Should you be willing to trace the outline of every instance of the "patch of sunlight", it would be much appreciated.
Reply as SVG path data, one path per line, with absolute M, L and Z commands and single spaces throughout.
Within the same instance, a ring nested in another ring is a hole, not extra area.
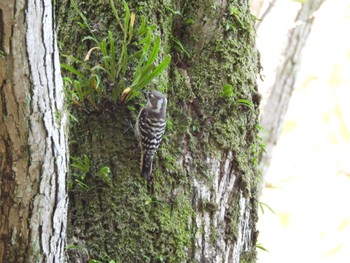
M 284 134 L 286 134 L 293 130 L 297 127 L 297 121 L 294 119 L 288 119 L 287 121 L 286 119 L 282 132 Z
M 278 214 L 280 222 L 282 225 L 282 226 L 287 228 L 290 224 L 290 215 L 291 217 L 290 213 L 280 213 Z
M 331 118 L 333 114 L 330 112 L 323 112 L 322 115 L 323 121 L 325 124 L 329 124 L 331 120 Z
M 340 74 L 341 69 L 339 64 L 334 64 L 333 67 L 329 80 L 329 85 L 332 87 L 338 87 L 340 85 L 341 73 Z
M 337 231 L 338 231 L 338 232 L 343 230 L 349 226 L 349 218 L 345 217 L 347 218 L 343 218 L 343 219 Z
M 333 257 L 339 254 L 343 248 L 344 246 L 344 244 L 340 243 L 342 244 L 338 244 L 338 245 L 333 247 L 327 251 L 324 255 L 325 256 L 329 257 Z
M 309 75 L 311 76 L 307 76 L 303 82 L 300 86 L 301 87 L 296 87 L 296 90 L 302 89 L 306 89 L 312 82 L 318 79 L 319 78 L 315 75 Z

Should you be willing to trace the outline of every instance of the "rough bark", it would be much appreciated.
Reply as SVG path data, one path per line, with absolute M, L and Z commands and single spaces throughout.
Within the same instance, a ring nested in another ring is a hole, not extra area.
M 58 53 L 53 26 L 53 12 L 51 1 L 1 1 L 0 8 L 0 150 L 0 262 L 64 262 L 64 251 L 66 231 L 67 200 L 66 196 L 67 146 L 65 134 L 66 130 L 66 116 L 63 109 L 63 87 L 60 72 Z
M 257 104 L 253 98 L 256 93 L 257 58 L 254 46 L 254 23 L 249 11 L 248 1 L 178 1 L 174 4 L 168 1 L 148 1 L 129 2 L 131 10 L 137 10 L 136 19 L 142 14 L 146 15 L 148 22 L 156 24 L 162 38 L 163 54 L 171 52 L 174 64 L 149 89 L 162 87 L 167 90 L 169 104 L 168 119 L 171 124 L 154 161 L 154 174 L 153 185 L 148 188 L 139 171 L 139 151 L 137 142 L 132 131 L 128 130 L 128 122 L 134 122 L 137 113 L 129 110 L 125 105 L 106 102 L 100 112 L 86 112 L 77 110 L 79 122 L 72 128 L 71 156 L 80 157 L 86 154 L 91 162 L 91 167 L 84 182 L 88 185 L 88 190 L 82 190 L 76 185 L 70 193 L 69 224 L 69 243 L 73 248 L 69 252 L 71 262 L 85 262 L 92 258 L 102 260 L 113 259 L 122 262 L 255 262 L 257 206 L 257 190 L 258 170 L 255 162 L 257 139 Z M 83 58 L 90 47 L 77 36 L 87 34 L 76 26 L 76 15 L 67 1 L 61 1 L 59 15 L 60 39 L 64 42 L 63 52 Z M 98 25 L 98 33 L 102 34 L 114 22 L 107 3 L 96 4 L 92 1 L 77 2 L 80 9 L 89 16 L 91 25 Z M 98 170 L 106 164 L 111 170 L 111 182 L 105 182 L 98 177 Z M 224 97 L 220 94 L 225 84 L 230 84 L 235 95 Z M 181 42 L 189 56 L 172 41 L 174 37 Z M 237 99 L 245 99 L 251 102 L 251 106 L 237 103 Z M 116 1 L 116 5 L 122 13 L 120 1 Z M 77 48 L 69 43 L 81 43 Z M 139 109 L 138 100 L 132 106 Z
M 275 79 L 272 85 L 268 90 L 268 96 L 265 103 L 263 105 L 260 124 L 267 130 L 262 135 L 263 139 L 266 144 L 266 152 L 261 157 L 261 164 L 264 175 L 267 170 L 277 141 L 284 123 L 284 120 L 293 91 L 295 87 L 294 85 L 302 58 L 302 52 L 311 30 L 313 24 L 314 18 L 313 14 L 319 9 L 324 0 L 315 0 L 311 1 L 305 1 L 296 16 L 294 26 L 289 32 L 285 47 L 284 47 L 281 61 L 276 70 Z

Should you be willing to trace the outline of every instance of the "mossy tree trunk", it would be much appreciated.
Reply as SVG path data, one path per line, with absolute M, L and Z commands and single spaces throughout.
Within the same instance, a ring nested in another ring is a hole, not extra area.
M 66 234 L 67 208 L 66 176 L 68 163 L 66 158 L 68 150 L 66 138 L 67 119 L 64 109 L 64 93 L 60 70 L 58 50 L 54 31 L 53 10 L 50 0 L 40 1 L 0 1 L 0 8 L 0 238 L 0 262 L 4 263 L 41 262 L 64 262 Z
M 170 68 L 147 88 L 166 90 L 168 98 L 168 129 L 154 161 L 153 181 L 150 185 L 140 176 L 139 165 L 140 151 L 130 124 L 135 122 L 141 98 L 129 104 L 135 111 L 120 103 L 115 104 L 105 100 L 99 111 L 74 110 L 79 122 L 72 125 L 70 150 L 73 157 L 82 158 L 85 154 L 91 162 L 84 181 L 85 189 L 75 185 L 70 193 L 68 244 L 73 246 L 68 251 L 70 262 L 85 262 L 90 259 L 108 260 L 113 259 L 119 262 L 254 262 L 257 233 L 255 226 L 257 219 L 257 189 L 259 173 L 257 166 L 257 158 L 259 153 L 258 126 L 258 97 L 255 79 L 258 71 L 256 51 L 254 45 L 254 22 L 249 10 L 248 1 L 148 1 L 128 2 L 130 10 L 136 13 L 136 24 L 141 14 L 147 18 L 147 22 L 155 24 L 162 40 L 162 55 L 171 54 L 173 59 Z M 76 21 L 78 17 L 67 0 L 59 2 L 59 38 L 62 43 L 62 52 L 82 58 L 91 47 L 87 41 L 81 41 L 87 32 L 78 27 Z M 107 29 L 119 30 L 109 7 L 109 1 L 77 1 L 78 7 L 88 18 L 90 23 L 96 30 L 96 34 L 106 34 Z M 111 169 L 110 180 L 105 180 L 97 174 L 105 165 Z M 122 1 L 116 1 L 116 8 L 122 13 Z M 71 179 L 78 178 L 73 169 Z

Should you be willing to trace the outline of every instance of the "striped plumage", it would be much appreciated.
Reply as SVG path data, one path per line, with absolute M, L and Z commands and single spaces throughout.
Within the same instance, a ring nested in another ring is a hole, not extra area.
M 141 171 L 142 175 L 145 179 L 150 180 L 152 172 L 152 164 L 154 155 L 162 139 L 165 130 L 166 122 L 166 114 L 167 100 L 166 96 L 161 93 L 157 91 L 153 91 L 149 92 L 143 91 L 147 99 L 147 104 L 141 110 L 138 117 L 136 125 L 136 134 L 140 143 L 141 151 Z

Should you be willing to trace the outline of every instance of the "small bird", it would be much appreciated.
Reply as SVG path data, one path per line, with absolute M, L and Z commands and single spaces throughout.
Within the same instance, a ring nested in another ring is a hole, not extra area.
M 140 144 L 141 152 L 141 173 L 143 177 L 147 180 L 151 180 L 152 168 L 152 164 L 154 155 L 159 146 L 165 131 L 166 121 L 166 117 L 167 99 L 165 95 L 157 91 L 150 91 L 152 92 L 143 91 L 143 93 L 147 99 L 147 103 L 141 110 L 137 119 L 135 132 Z

